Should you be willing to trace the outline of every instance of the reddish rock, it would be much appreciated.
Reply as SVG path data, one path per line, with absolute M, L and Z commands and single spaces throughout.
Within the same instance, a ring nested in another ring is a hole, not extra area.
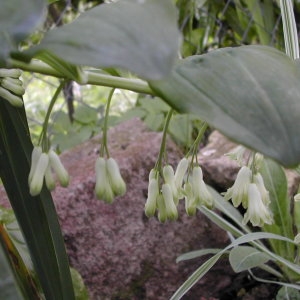
M 54 194 L 54 198 L 62 226 L 71 263 L 82 275 L 90 291 L 92 299 L 168 299 L 196 268 L 203 262 L 196 259 L 191 262 L 175 263 L 176 257 L 182 253 L 193 250 L 209 247 L 223 247 L 227 242 L 227 237 L 225 233 L 200 214 L 192 218 L 186 216 L 182 206 L 179 221 L 160 224 L 155 218 L 149 219 L 145 217 L 143 209 L 146 199 L 149 172 L 155 163 L 160 146 L 161 134 L 147 131 L 144 125 L 139 120 L 134 120 L 109 130 L 109 146 L 112 156 L 118 161 L 121 172 L 127 184 L 127 192 L 125 196 L 118 198 L 111 206 L 94 198 L 94 165 L 100 140 L 96 138 L 64 154 L 62 158 L 66 166 L 72 174 L 72 183 L 68 189 L 57 188 Z M 216 275 L 210 274 L 201 281 L 189 294 L 188 299 L 198 299 L 202 296 L 208 297 L 218 292 L 223 286 L 218 289 L 216 281 L 211 279 Z M 182 156 L 175 144 L 168 141 L 168 162 L 175 166 Z

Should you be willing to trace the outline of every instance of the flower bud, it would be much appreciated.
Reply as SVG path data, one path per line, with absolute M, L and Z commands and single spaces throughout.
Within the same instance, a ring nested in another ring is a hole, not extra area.
M 167 218 L 171 220 L 176 220 L 178 217 L 178 213 L 177 208 L 174 202 L 171 188 L 169 184 L 163 184 L 162 187 L 162 193 L 166 209 Z
M 168 218 L 164 198 L 162 194 L 159 194 L 157 198 L 158 214 L 158 220 L 162 223 L 166 222 Z
M 174 171 L 172 167 L 173 166 L 167 165 L 163 167 L 163 175 L 165 182 L 165 183 L 169 184 L 170 187 L 172 192 L 174 202 L 177 206 L 179 199 L 178 197 L 179 195 L 175 182 L 175 178 Z
M 157 175 L 156 177 L 157 173 L 157 170 L 153 168 L 153 170 L 152 168 L 149 174 L 149 181 L 150 183 L 151 179 L 156 179 Z
M 51 191 L 55 189 L 55 182 L 51 168 L 50 164 L 49 164 L 46 170 L 45 175 L 45 182 L 48 189 L 49 190 Z
M 110 185 L 107 174 L 106 161 L 103 157 L 98 157 L 95 164 L 96 180 L 95 189 L 95 193 L 98 199 L 104 200 L 104 201 L 108 203 L 112 203 L 114 199 L 114 194 Z
M 16 107 L 21 107 L 23 106 L 23 102 L 22 98 L 11 93 L 11 92 L 0 86 L 0 97 L 1 97 L 6 100 L 12 105 Z
M 15 80 L 8 77 L 6 78 L 4 78 L 1 82 L 1 86 L 7 90 L 13 93 L 18 96 L 21 96 L 25 94 L 25 89 L 20 85 L 15 83 Z
M 122 196 L 126 193 L 126 185 L 122 177 L 121 176 L 119 168 L 117 163 L 113 158 L 109 158 L 106 162 L 106 164 L 107 172 L 112 191 L 115 195 Z
M 32 179 L 29 184 L 30 192 L 31 195 L 33 196 L 37 196 L 41 191 L 43 185 L 44 177 L 46 170 L 49 164 L 49 158 L 48 154 L 44 153 L 42 153 L 39 158 L 35 169 L 33 174 Z
M 192 186 L 190 182 L 188 182 L 184 185 L 185 201 L 185 209 L 188 216 L 192 216 L 195 215 L 196 211 L 196 207 L 195 198 L 193 194 Z
M 31 181 L 37 165 L 39 159 L 41 154 L 42 154 L 42 148 L 40 147 L 34 147 L 31 156 L 31 165 L 30 172 L 28 178 L 28 183 L 30 184 Z
M 182 186 L 184 177 L 186 172 L 188 168 L 188 163 L 189 165 L 188 159 L 184 157 L 185 158 L 182 158 L 177 167 L 175 173 L 175 182 L 177 189 L 180 189 Z
M 0 68 L 0 77 L 7 77 L 18 78 L 22 75 L 22 71 L 19 69 L 10 69 Z
M 158 183 L 157 179 L 151 179 L 148 186 L 148 195 L 147 200 L 145 206 L 145 213 L 148 218 L 154 216 L 157 206 L 157 198 L 159 194 L 159 190 Z
M 61 162 L 61 161 L 58 155 L 52 150 L 50 150 L 49 153 L 50 164 L 56 174 L 61 186 L 65 187 L 68 186 L 69 182 L 69 175 L 68 173 Z

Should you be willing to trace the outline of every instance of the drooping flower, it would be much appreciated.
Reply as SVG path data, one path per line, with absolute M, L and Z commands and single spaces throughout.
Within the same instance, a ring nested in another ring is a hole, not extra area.
M 236 178 L 235 182 L 232 187 L 228 189 L 224 197 L 225 201 L 226 200 L 232 199 L 232 204 L 233 202 L 234 207 L 238 207 L 241 203 L 245 209 L 246 208 L 248 207 L 248 189 L 252 179 L 252 172 L 249 167 L 245 166 L 243 166 L 239 171 Z
M 96 181 L 95 188 L 95 193 L 98 199 L 103 200 L 108 203 L 112 203 L 115 196 L 123 196 L 126 192 L 126 185 L 121 175 L 117 162 L 112 158 L 106 159 L 102 157 L 98 157 L 95 164 Z
M 152 178 L 149 183 L 148 188 L 148 195 L 147 200 L 145 204 L 145 214 L 147 217 L 151 217 L 155 215 L 155 213 L 157 206 L 157 199 L 159 195 L 159 188 L 158 181 L 156 178 Z
M 178 165 L 176 169 L 174 177 L 175 177 L 175 183 L 178 190 L 181 190 L 183 183 L 184 177 L 187 171 L 189 162 L 188 163 L 188 159 L 184 157 L 185 158 L 182 158 L 178 164 Z
M 188 216 L 192 216 L 196 214 L 197 207 L 195 199 L 193 192 L 192 186 L 190 182 L 186 182 L 184 186 L 185 197 L 185 209 Z
M 173 196 L 171 188 L 169 184 L 166 183 L 162 185 L 162 192 L 163 198 L 165 205 L 167 217 L 170 220 L 175 220 L 178 218 L 178 214 L 177 207 L 174 202 Z
M 52 169 L 54 170 L 61 185 L 65 187 L 69 184 L 69 175 L 60 160 L 59 156 L 51 149 L 48 153 L 42 152 L 42 148 L 38 146 L 33 148 L 31 159 L 31 165 L 30 172 L 28 178 L 28 182 L 30 190 L 30 195 L 34 196 L 38 195 L 41 191 L 44 181 L 44 177 L 47 188 L 51 191 L 55 188 L 55 181 L 52 173 Z
M 117 163 L 113 158 L 109 158 L 106 163 L 107 172 L 109 179 L 110 184 L 113 192 L 116 196 L 123 196 L 126 192 L 126 184 L 121 175 L 119 167 Z
M 174 171 L 171 165 L 167 165 L 163 167 L 163 175 L 165 183 L 169 184 L 170 187 L 172 192 L 174 202 L 177 206 L 179 199 L 179 190 L 176 185 L 175 182 L 175 178 Z
M 244 216 L 243 222 L 244 226 L 249 220 L 251 222 L 253 226 L 262 226 L 265 224 L 272 224 L 273 222 L 273 218 L 272 214 L 267 205 L 263 202 L 261 193 L 260 192 L 258 186 L 254 183 L 250 183 L 248 187 L 248 207 L 247 211 Z
M 114 194 L 110 185 L 108 175 L 107 173 L 106 162 L 105 158 L 101 157 L 98 157 L 95 164 L 96 181 L 95 188 L 95 193 L 98 199 L 104 200 L 104 201 L 108 203 L 112 203 L 114 199 Z
M 66 187 L 68 186 L 69 182 L 69 175 L 67 171 L 63 165 L 59 157 L 56 152 L 51 149 L 49 152 L 50 165 L 53 169 L 56 174 L 61 186 Z
M 191 182 L 194 199 L 196 205 L 202 205 L 206 206 L 210 208 L 213 206 L 213 198 L 206 186 L 206 185 L 203 180 L 203 175 L 202 170 L 200 166 L 195 166 L 193 169 L 190 181 Z
M 269 192 L 267 191 L 265 187 L 263 178 L 261 174 L 259 173 L 258 173 L 254 175 L 253 180 L 253 181 L 257 186 L 262 198 L 263 203 L 268 206 L 269 205 L 271 201 L 269 196 Z
M 32 173 L 33 173 L 29 181 L 29 185 L 30 193 L 33 196 L 37 196 L 41 191 L 42 190 L 45 173 L 47 169 L 49 162 L 49 156 L 45 153 L 41 153 L 36 164 L 34 169 Z

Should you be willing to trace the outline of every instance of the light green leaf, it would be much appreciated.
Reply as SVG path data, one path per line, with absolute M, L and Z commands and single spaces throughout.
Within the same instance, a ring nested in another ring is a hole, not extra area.
M 283 286 L 278 292 L 276 296 L 276 300 L 285 300 L 289 299 L 294 300 L 300 300 L 300 294 L 299 290 L 294 289 L 294 288 Z
M 170 0 L 124 0 L 114 3 L 100 5 L 80 15 L 74 22 L 47 32 L 44 38 L 40 44 L 26 52 L 26 55 L 32 56 L 47 50 L 59 58 L 76 65 L 84 65 L 96 67 L 118 67 L 127 69 L 145 78 L 152 79 L 159 79 L 169 74 L 177 54 L 179 43 L 179 32 L 177 28 L 177 16 L 175 7 Z
M 258 267 L 263 264 L 267 262 L 271 259 L 268 255 L 260 251 L 255 248 L 247 246 L 237 246 L 239 247 L 233 248 L 230 252 L 229 257 L 229 261 L 234 271 L 238 273 L 255 267 Z
M 166 101 L 179 112 L 196 114 L 201 118 L 233 140 L 245 145 L 274 159 L 286 166 L 296 166 L 300 161 L 300 136 L 298 131 L 300 127 L 300 92 L 299 83 L 300 75 L 299 62 L 291 59 L 283 53 L 270 47 L 260 46 L 244 46 L 236 48 L 226 48 L 214 51 L 204 55 L 191 57 L 178 62 L 171 75 L 165 80 L 150 82 L 151 87 Z
M 0 42 L 1 46 L 0 51 L 0 65 L 5 66 L 5 60 L 9 55 L 9 51 L 16 50 L 19 43 L 40 24 L 41 24 L 45 17 L 45 13 L 46 3 L 44 0 L 10 0 L 8 1 L 1 1 L 0 20 Z
M 270 208 L 274 216 L 274 224 L 264 226 L 264 231 L 266 231 L 279 234 L 292 239 L 294 238 L 292 220 L 291 215 L 290 198 L 288 197 L 287 182 L 286 176 L 284 170 L 275 162 L 269 159 L 265 159 L 260 170 L 263 177 L 264 183 L 266 188 L 269 192 L 271 202 L 270 204 Z M 280 241 L 275 240 L 271 240 L 270 242 L 275 252 L 279 254 L 288 259 L 293 260 L 294 254 L 294 245 Z

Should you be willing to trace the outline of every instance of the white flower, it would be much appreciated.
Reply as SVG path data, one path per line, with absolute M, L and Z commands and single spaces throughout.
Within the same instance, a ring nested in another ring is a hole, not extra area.
M 187 158 L 182 158 L 178 164 L 177 168 L 176 169 L 174 177 L 175 177 L 175 184 L 179 192 L 182 190 L 183 180 L 185 175 L 188 168 L 188 165 L 189 163 Z M 183 195 L 179 195 L 179 197 L 183 197 Z
M 197 207 L 195 200 L 194 194 L 193 193 L 192 186 L 190 182 L 186 182 L 184 186 L 185 200 L 185 208 L 187 215 L 191 216 L 195 215 Z
M 152 178 L 149 183 L 148 188 L 148 195 L 147 200 L 145 204 L 145 214 L 147 217 L 151 217 L 154 216 L 157 206 L 157 200 L 159 193 L 158 179 Z
M 252 176 L 252 172 L 249 167 L 245 166 L 243 166 L 239 171 L 236 178 L 235 182 L 232 187 L 228 189 L 224 197 L 225 201 L 226 200 L 232 199 L 233 204 L 236 208 L 237 207 L 242 203 L 243 207 L 246 208 L 248 207 L 248 190 L 249 186 L 251 183 Z
M 178 217 L 178 213 L 177 208 L 174 202 L 172 192 L 170 185 L 166 183 L 162 185 L 162 193 L 166 209 L 167 218 L 170 220 L 176 220 Z
M 120 171 L 117 163 L 113 158 L 109 158 L 106 163 L 107 172 L 109 180 L 113 193 L 118 196 L 123 196 L 126 192 L 126 185 L 120 173 Z
M 179 190 L 176 185 L 175 182 L 175 178 L 174 171 L 172 167 L 173 166 L 167 165 L 163 167 L 163 175 L 165 183 L 169 184 L 170 187 L 173 195 L 173 199 L 176 205 L 178 204 L 179 198 Z
M 42 148 L 40 147 L 34 147 L 31 156 L 31 165 L 30 172 L 28 178 L 28 183 L 29 185 L 31 181 L 38 163 L 40 157 L 42 153 Z
M 203 180 L 203 176 L 202 169 L 199 167 L 201 166 L 197 166 L 193 168 L 193 171 L 190 180 L 192 187 L 193 194 L 195 199 L 194 200 L 196 205 L 203 205 L 208 207 L 212 207 L 213 205 L 213 198 L 206 186 L 206 185 Z
M 269 205 L 271 202 L 269 195 L 269 193 L 266 189 L 264 183 L 263 178 L 260 173 L 258 173 L 254 175 L 253 181 L 257 186 L 262 198 L 262 200 L 265 205 Z
M 103 200 L 108 203 L 112 203 L 114 199 L 114 194 L 110 185 L 109 180 L 107 175 L 106 160 L 102 157 L 98 157 L 95 164 L 96 181 L 95 188 L 95 193 L 98 199 L 99 199 Z
M 61 161 L 58 155 L 51 149 L 49 152 L 49 154 L 50 164 L 56 174 L 61 186 L 66 187 L 68 186 L 69 182 L 69 175 L 68 173 L 61 162 Z
M 253 183 L 251 183 L 248 187 L 248 207 L 247 211 L 244 216 L 243 222 L 244 226 L 249 220 L 251 222 L 253 226 L 262 226 L 265 224 L 272 224 L 273 220 L 273 217 L 271 212 L 268 207 L 264 203 L 262 199 L 262 196 L 257 185 Z
M 49 163 L 49 158 L 48 154 L 44 153 L 42 153 L 39 157 L 35 167 L 32 176 L 30 181 L 29 179 L 29 184 L 30 194 L 33 196 L 37 196 L 41 191 L 42 190 L 45 173 Z

